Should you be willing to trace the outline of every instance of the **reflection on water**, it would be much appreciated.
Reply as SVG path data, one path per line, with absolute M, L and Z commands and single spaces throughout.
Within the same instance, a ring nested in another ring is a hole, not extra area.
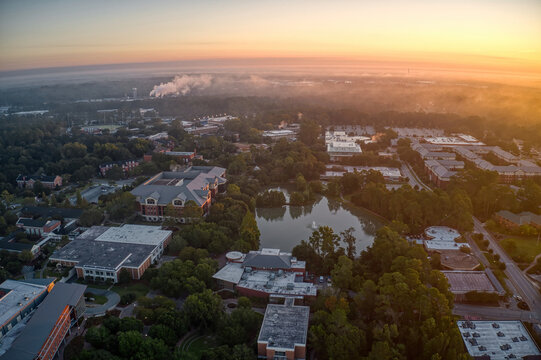
M 339 201 L 321 196 L 317 196 L 316 201 L 312 204 L 305 206 L 285 206 L 278 208 L 256 208 L 256 219 L 261 235 L 260 247 L 279 248 L 284 251 L 290 251 L 302 240 L 307 240 L 313 231 L 313 224 L 320 226 L 330 226 L 337 233 L 351 227 L 355 229 L 354 235 L 357 239 L 357 252 L 361 251 L 372 244 L 375 233 L 382 224 L 377 217 L 361 209 L 342 205 Z M 288 199 L 287 189 L 283 188 L 273 190 L 282 190 Z

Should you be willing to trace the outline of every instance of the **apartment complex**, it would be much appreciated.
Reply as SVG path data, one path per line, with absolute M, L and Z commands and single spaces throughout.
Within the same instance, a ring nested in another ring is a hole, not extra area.
M 39 181 L 47 188 L 54 189 L 62 186 L 62 177 L 58 176 L 59 175 L 53 176 L 48 176 L 44 174 L 40 175 L 24 175 L 20 174 L 16 180 L 18 188 L 28 188 L 32 189 L 35 183 Z

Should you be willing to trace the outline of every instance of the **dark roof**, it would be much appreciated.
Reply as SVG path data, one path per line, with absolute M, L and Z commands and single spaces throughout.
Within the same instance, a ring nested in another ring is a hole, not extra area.
M 56 178 L 56 176 L 48 176 L 43 174 L 41 175 L 25 175 L 19 174 L 16 180 L 17 181 L 27 181 L 31 180 L 43 182 L 53 182 Z
M 112 270 L 116 269 L 120 266 L 138 268 L 150 256 L 155 247 L 154 245 L 149 245 L 128 243 L 90 240 L 79 237 L 70 242 L 60 249 L 57 249 L 50 257 L 50 261 L 64 261 L 77 262 L 77 266 L 81 267 L 88 266 L 93 267 L 97 266 Z
M 43 218 L 36 219 L 30 218 L 19 218 L 17 222 L 17 224 L 21 224 L 26 227 L 44 227 L 48 220 Z
M 266 255 L 258 253 L 248 253 L 245 258 L 243 263 L 243 267 L 250 267 L 270 269 L 289 269 L 291 266 L 290 257 L 286 255 Z
M 25 243 L 16 241 L 16 234 L 20 232 L 25 232 L 21 229 L 19 229 L 0 239 L 0 250 L 16 251 L 31 250 L 34 244 L 30 243 Z
M 541 225 L 541 215 L 537 215 L 531 212 L 523 212 L 516 214 L 511 212 L 507 210 L 502 210 L 496 213 L 497 215 L 510 221 L 517 225 L 530 224 Z
M 87 285 L 76 284 L 57 283 L 37 309 L 17 338 L 16 338 L 11 347 L 2 357 L 2 360 L 31 360 L 35 358 L 52 330 L 61 313 L 67 305 L 76 306 L 79 301 L 84 294 Z
M 84 210 L 80 209 L 64 208 L 50 207 L 28 206 L 22 208 L 21 213 L 26 215 L 30 215 L 38 217 L 46 217 L 44 218 L 51 217 L 60 216 L 64 218 L 79 218 Z

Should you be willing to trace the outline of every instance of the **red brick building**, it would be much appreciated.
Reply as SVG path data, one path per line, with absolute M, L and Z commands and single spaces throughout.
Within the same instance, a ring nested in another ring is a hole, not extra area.
M 38 176 L 28 175 L 24 175 L 20 174 L 17 178 L 16 181 L 19 188 L 28 188 L 32 189 L 35 183 L 39 181 L 47 188 L 54 189 L 62 186 L 62 177 L 58 176 L 48 176 L 43 174 Z
M 270 360 L 278 359 L 289 360 L 301 360 L 306 359 L 306 352 L 307 334 L 310 308 L 307 306 L 295 306 L 293 298 L 286 298 L 284 305 L 272 304 L 267 305 L 263 322 L 260 331 L 257 343 L 258 347 L 258 358 L 262 358 Z
M 168 217 L 173 217 L 177 218 L 182 222 L 187 221 L 183 216 L 183 210 L 186 203 L 192 201 L 203 210 L 203 213 L 207 213 L 213 198 L 219 191 L 223 191 L 226 181 L 224 168 L 207 166 L 192 166 L 180 172 L 163 172 L 156 175 L 130 192 L 136 197 L 137 203 L 137 212 L 148 221 L 162 221 Z M 175 212 L 170 213 L 167 209 L 173 209 Z

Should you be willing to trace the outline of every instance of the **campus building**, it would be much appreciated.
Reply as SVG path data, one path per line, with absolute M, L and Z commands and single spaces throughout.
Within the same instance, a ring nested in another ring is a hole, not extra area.
M 42 218 L 37 219 L 29 218 L 19 218 L 17 222 L 16 221 L 16 226 L 23 229 L 27 234 L 40 237 L 52 232 L 61 226 L 61 222 L 58 220 L 49 220 Z
M 107 172 L 113 168 L 116 167 L 120 167 L 122 170 L 124 174 L 126 174 L 133 170 L 133 169 L 139 165 L 139 161 L 137 160 L 123 160 L 125 161 L 120 161 L 112 162 L 101 164 L 99 165 L 99 169 L 101 176 L 106 176 Z
M 296 138 L 297 134 L 294 130 L 284 129 L 280 129 L 278 130 L 274 130 L 264 131 L 262 135 L 262 136 L 272 140 L 275 141 L 281 139 L 293 140 Z
M 53 286 L 49 293 L 38 307 L 26 325 L 12 343 L 8 351 L 2 356 L 2 360 L 31 360 L 35 359 L 48 360 L 55 358 L 59 348 L 63 343 L 65 338 L 70 332 L 71 327 L 75 325 L 77 321 L 84 313 L 85 307 L 84 294 L 86 286 L 78 284 L 58 283 Z
M 43 279 L 38 279 L 43 281 L 36 282 L 35 280 L 25 281 L 9 280 L 9 279 L 0 284 L 0 340 L 16 325 L 34 311 L 47 295 L 54 285 L 53 280 Z
M 278 249 L 265 249 L 247 253 L 233 252 L 226 253 L 227 264 L 213 276 L 222 288 L 238 291 L 240 295 L 261 297 L 280 298 L 290 297 L 300 299 L 307 297 L 316 297 L 317 289 L 313 283 L 304 282 L 306 262 L 298 260 L 289 253 L 282 252 Z
M 486 271 L 442 271 L 442 272 L 449 282 L 450 290 L 455 296 L 455 301 L 459 302 L 467 300 L 466 294 L 472 292 L 495 294 L 501 296 L 505 296 L 505 290 L 490 269 L 486 269 Z
M 521 321 L 481 321 L 459 320 L 457 324 L 468 353 L 475 359 L 541 359 L 541 353 L 532 339 L 529 333 Z
M 172 232 L 168 230 L 161 230 L 159 226 L 131 225 L 126 224 L 121 227 L 112 227 L 94 226 L 63 247 L 52 254 L 49 260 L 65 266 L 74 266 L 78 277 L 95 281 L 110 281 L 116 283 L 119 279 L 120 271 L 127 270 L 132 279 L 140 279 L 146 270 L 151 264 L 156 263 L 163 253 L 165 248 L 171 240 Z
M 294 299 L 286 297 L 284 305 L 276 304 L 269 304 L 266 309 L 265 314 L 258 338 L 257 342 L 258 350 L 258 358 L 263 359 L 301 360 L 306 358 L 306 352 L 307 334 L 310 308 L 307 306 L 298 306 L 294 305 Z
M 62 186 L 62 177 L 58 176 L 48 176 L 43 174 L 35 176 L 33 175 L 24 175 L 21 174 L 17 177 L 16 181 L 19 188 L 28 188 L 32 189 L 35 183 L 39 181 L 46 187 L 50 189 L 54 189 Z
M 502 225 L 509 229 L 513 229 L 519 227 L 523 225 L 529 225 L 534 227 L 541 228 L 541 215 L 537 215 L 533 213 L 529 212 L 523 212 L 516 214 L 511 212 L 507 210 L 500 210 L 495 215 L 495 219 Z
M 179 218 L 181 222 L 185 221 L 183 214 L 183 208 L 187 202 L 192 201 L 203 210 L 203 214 L 207 212 L 214 197 L 218 192 L 223 190 L 224 184 L 226 183 L 225 174 L 226 170 L 220 167 L 204 166 L 191 166 L 180 172 L 161 172 L 134 189 L 131 192 L 136 198 L 138 205 L 137 212 L 148 221 L 161 221 L 166 217 L 171 216 Z M 168 205 L 174 210 L 172 214 L 166 214 Z

